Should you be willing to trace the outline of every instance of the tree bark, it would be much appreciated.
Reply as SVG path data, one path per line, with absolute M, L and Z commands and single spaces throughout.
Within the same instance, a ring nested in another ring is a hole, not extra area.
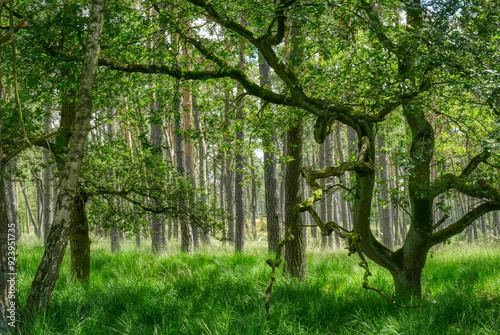
M 20 227 L 18 209 L 19 204 L 18 195 L 18 183 L 15 179 L 15 175 L 11 171 L 17 167 L 17 157 L 13 157 L 5 166 L 5 172 L 9 179 L 8 181 L 4 179 L 4 183 L 6 188 L 6 201 L 8 210 L 7 215 L 9 222 L 13 223 L 16 227 L 16 242 L 19 238 L 20 234 Z
M 40 238 L 41 236 L 40 228 L 38 225 L 37 220 L 36 220 L 32 211 L 29 199 L 27 192 L 27 187 L 25 182 L 22 186 L 22 190 L 25 202 L 26 210 L 29 216 L 29 221 L 32 223 L 36 238 Z M 28 224 L 28 217 L 27 219 L 27 226 Z
M 71 275 L 82 283 L 88 283 L 90 274 L 90 241 L 88 220 L 86 214 L 87 195 L 80 191 L 76 197 L 75 200 L 71 224 L 70 240 L 71 252 Z
M 43 156 L 43 162 L 46 167 L 43 170 L 42 175 L 44 188 L 43 197 L 43 223 L 44 245 L 46 245 L 49 232 L 53 215 L 53 210 L 52 212 L 53 205 L 52 196 L 53 168 L 51 164 L 51 154 L 48 149 L 44 149 Z M 50 108 L 46 108 L 45 112 L 46 114 L 44 121 L 45 131 L 46 133 L 50 133 L 52 131 L 51 118 Z
M 110 232 L 110 246 L 112 252 L 119 252 L 121 249 L 120 233 L 119 222 L 114 222 Z M 111 106 L 108 111 L 108 115 L 111 121 L 107 125 L 107 130 L 110 141 L 114 141 L 116 133 L 115 108 Z M 115 205 L 113 206 L 118 208 L 117 199 L 113 197 L 112 202 Z M 110 169 L 108 174 L 112 175 L 115 173 Z
M 5 177 L 7 173 L 4 161 L 4 155 L 2 139 L 2 131 L 3 125 L 2 120 L 3 110 L 2 106 L 3 98 L 3 85 L 1 72 L 2 58 L 0 49 L 0 333 L 5 333 L 8 331 L 14 331 L 17 324 L 17 313 L 19 309 L 19 303 L 17 295 L 15 292 L 16 288 L 17 258 L 17 247 L 16 243 L 19 235 L 19 224 L 16 222 L 14 214 L 17 214 L 17 207 L 15 212 L 11 211 L 13 202 L 11 199 L 9 207 L 9 191 L 6 184 Z
M 325 142 L 321 143 L 319 147 L 319 165 L 320 169 L 322 169 L 326 167 L 326 150 L 327 142 L 325 139 Z M 321 219 L 327 222 L 327 203 L 326 198 L 324 198 L 320 205 L 320 213 Z M 322 249 L 326 248 L 328 236 L 321 235 L 321 247 Z M 320 185 L 323 190 L 327 189 L 326 188 L 326 182 L 325 178 L 320 180 Z
M 233 152 L 231 148 L 231 142 L 228 136 L 227 130 L 224 131 L 223 141 L 227 150 L 225 151 L 226 159 L 225 185 L 226 203 L 226 208 L 228 227 L 227 233 L 227 237 L 230 243 L 233 244 L 235 239 L 234 218 L 235 218 L 234 207 L 234 180 L 233 163 L 234 161 L 233 156 Z M 230 125 L 229 112 L 230 112 L 229 103 L 229 95 L 227 95 L 225 101 L 225 113 L 224 117 L 226 126 L 229 127 Z
M 286 244 L 284 273 L 297 277 L 302 280 L 306 279 L 307 273 L 305 233 L 304 228 L 300 226 L 302 222 L 300 214 L 293 208 L 298 204 L 302 202 L 302 196 L 301 179 L 303 143 L 302 134 L 302 124 L 299 122 L 286 132 L 287 140 L 287 147 L 286 154 L 293 160 L 286 164 L 285 179 L 285 224 L 286 236 L 293 235 L 294 239 Z
M 156 156 L 159 160 L 163 161 L 163 119 L 160 114 L 160 108 L 159 103 L 156 98 L 156 94 L 153 92 L 153 101 L 150 105 L 152 120 L 150 124 L 151 138 L 151 148 L 154 156 Z M 152 251 L 157 254 L 158 254 L 166 250 L 167 246 L 165 226 L 165 221 L 162 214 L 156 214 L 151 216 L 151 233 Z M 151 200 L 156 204 L 157 204 L 155 199 Z M 161 120 L 158 125 L 156 120 Z
M 392 223 L 392 217 L 389 192 L 389 166 L 387 156 L 385 152 L 385 136 L 380 132 L 377 137 L 377 142 L 379 157 L 379 178 L 381 182 L 379 183 L 380 197 L 382 203 L 379 203 L 380 229 L 382 236 L 382 243 L 388 248 L 392 250 L 394 245 L 394 239 Z
M 226 181 L 226 175 L 225 177 L 226 169 L 226 152 L 221 148 L 219 152 L 221 159 L 220 176 L 219 187 L 219 191 L 220 195 L 219 198 L 220 204 L 220 208 L 222 212 L 221 218 L 222 226 L 222 241 L 224 245 L 227 243 L 227 237 L 228 239 L 227 232 L 228 234 L 226 223 L 226 218 L 224 212 L 224 204 L 225 194 L 224 190 Z
M 340 188 L 339 193 L 339 202 L 341 210 L 342 227 L 347 230 L 351 230 L 349 222 L 349 211 L 347 202 L 344 199 L 344 190 Z M 344 148 L 342 137 L 342 128 L 340 123 L 339 123 L 336 130 L 337 148 L 338 155 L 340 163 L 345 161 Z
M 208 199 L 207 180 L 207 173 L 205 161 L 206 160 L 205 156 L 206 148 L 205 138 L 203 132 L 199 109 L 197 105 L 196 97 L 193 97 L 193 115 L 195 124 L 195 128 L 198 134 L 198 161 L 199 187 L 202 192 L 201 197 L 201 202 L 208 207 L 209 203 Z M 210 245 L 210 233 L 209 228 L 205 228 L 207 229 L 201 231 L 201 239 L 203 244 Z
M 67 243 L 67 237 L 71 219 L 73 204 L 77 190 L 79 173 L 83 159 L 85 145 L 90 128 L 90 120 L 92 116 L 92 103 L 93 91 L 97 70 L 97 64 L 99 53 L 99 45 L 105 9 L 106 0 L 94 0 L 91 7 L 86 48 L 78 93 L 78 101 L 76 111 L 76 122 L 74 123 L 72 139 L 69 145 L 67 159 L 61 177 L 60 187 L 53 224 L 48 237 L 46 248 L 31 287 L 26 306 L 27 312 L 47 311 L 58 276 Z
M 241 252 L 244 250 L 245 230 L 245 219 L 244 196 L 244 151 L 244 120 L 245 114 L 242 100 L 241 98 L 237 108 L 236 123 L 236 132 L 235 155 L 235 214 L 236 218 L 234 239 L 235 249 L 236 252 Z M 243 69 L 245 65 L 245 54 L 242 43 L 239 43 L 239 65 L 240 69 Z M 238 91 L 238 96 L 244 93 L 243 89 L 239 86 Z
M 184 137 L 184 119 L 183 114 L 182 101 L 180 97 L 174 97 L 174 103 L 176 104 L 177 114 L 175 118 L 175 147 L 176 167 L 177 171 L 181 176 L 185 177 L 186 173 L 185 148 Z M 181 241 L 181 251 L 188 254 L 192 254 L 194 249 L 193 242 L 193 235 L 191 225 L 183 218 L 180 219 Z M 177 221 L 174 224 L 180 225 Z M 176 230 L 174 226 L 174 236 Z
M 254 157 L 253 152 L 250 157 L 251 179 L 251 195 L 250 204 L 252 216 L 252 225 L 251 232 L 254 240 L 258 239 L 257 238 L 257 223 L 256 219 L 257 211 L 257 187 L 255 170 Z
M 265 201 L 267 226 L 268 240 L 268 252 L 273 252 L 277 251 L 279 241 L 281 241 L 283 235 L 280 220 L 279 182 L 278 181 L 278 166 L 273 139 L 272 129 L 266 129 L 262 139 L 262 143 L 264 154 L 264 181 Z M 270 78 L 270 66 L 259 52 L 259 63 L 260 83 L 262 87 L 270 87 L 271 83 Z

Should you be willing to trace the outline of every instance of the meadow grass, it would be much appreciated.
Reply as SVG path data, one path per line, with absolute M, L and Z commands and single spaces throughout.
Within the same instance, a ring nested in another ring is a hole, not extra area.
M 169 244 L 168 252 L 160 256 L 153 255 L 147 245 L 138 250 L 128 241 L 120 253 L 112 254 L 106 241 L 93 241 L 92 246 L 91 277 L 88 285 L 83 286 L 69 278 L 69 257 L 65 258 L 49 314 L 24 321 L 27 334 L 135 334 L 412 334 L 500 334 L 500 247 L 493 245 L 466 246 L 457 243 L 432 252 L 423 274 L 423 307 L 415 309 L 404 309 L 391 305 L 375 293 L 362 289 L 363 270 L 358 266 L 359 259 L 355 256 L 348 257 L 345 251 L 323 251 L 315 247 L 308 250 L 308 281 L 300 282 L 292 278 L 278 276 L 271 298 L 270 322 L 266 321 L 264 305 L 266 288 L 269 281 L 270 269 L 266 263 L 266 242 L 250 243 L 243 254 L 234 254 L 232 248 L 223 246 L 203 247 L 193 256 L 181 255 L 177 241 Z M 18 288 L 20 302 L 24 304 L 43 250 L 41 243 L 24 239 L 19 247 Z M 386 271 L 370 262 L 372 273 L 371 284 L 390 294 L 392 290 L 392 279 Z

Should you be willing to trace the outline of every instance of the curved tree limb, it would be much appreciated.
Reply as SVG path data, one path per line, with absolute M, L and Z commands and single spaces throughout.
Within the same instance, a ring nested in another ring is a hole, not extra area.
M 441 243 L 464 230 L 477 219 L 483 215 L 491 211 L 500 210 L 500 203 L 487 202 L 478 206 L 471 210 L 456 222 L 441 230 L 431 235 L 430 242 L 431 246 Z

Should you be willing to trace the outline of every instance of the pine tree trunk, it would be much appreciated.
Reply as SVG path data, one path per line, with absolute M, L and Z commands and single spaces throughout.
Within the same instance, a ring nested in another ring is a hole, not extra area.
M 182 100 L 178 97 L 174 99 L 177 110 L 177 114 L 175 120 L 175 148 L 176 166 L 177 172 L 184 177 L 186 173 L 185 152 L 185 147 L 183 133 L 184 135 L 184 120 L 182 106 Z M 193 242 L 193 236 L 191 226 L 184 218 L 182 218 L 174 223 L 177 227 L 174 226 L 174 237 L 180 222 L 181 237 L 181 251 L 188 254 L 192 254 L 194 249 Z
M 241 252 L 244 250 L 245 230 L 245 219 L 244 196 L 244 147 L 244 119 L 245 115 L 243 102 L 240 100 L 237 110 L 236 121 L 236 132 L 235 155 L 235 176 L 234 180 L 235 184 L 235 232 L 234 236 L 235 252 Z M 240 69 L 243 69 L 245 65 L 245 55 L 243 46 L 240 42 L 239 47 L 239 55 L 240 59 L 239 63 Z M 238 89 L 238 96 L 244 93 L 240 86 Z
M 25 183 L 22 185 L 22 190 L 25 202 L 26 210 L 28 214 L 29 220 L 32 224 L 34 229 L 35 237 L 40 238 L 41 237 L 41 233 L 38 228 L 36 220 L 32 211 L 29 199 L 27 192 L 27 187 Z M 29 225 L 28 221 L 27 220 L 27 225 Z
M 319 145 L 319 168 L 322 169 L 326 167 L 326 151 L 327 141 L 325 140 L 326 141 Z M 320 204 L 320 216 L 322 220 L 326 222 L 327 220 L 327 203 L 325 199 L 322 200 Z M 326 249 L 328 236 L 321 235 L 321 248 Z M 323 177 L 320 181 L 320 185 L 323 191 L 324 190 L 326 189 L 326 181 Z
M 253 238 L 253 239 L 257 240 L 257 223 L 256 219 L 257 211 L 257 191 L 256 178 L 254 161 L 254 157 L 253 152 L 250 157 L 251 161 L 250 163 L 251 165 L 251 204 L 250 204 L 252 216 L 252 226 L 251 230 Z
M 158 160 L 163 160 L 163 151 L 162 147 L 163 141 L 163 119 L 160 114 L 161 114 L 159 102 L 156 101 L 150 104 L 150 108 L 152 117 L 152 120 L 161 120 L 159 125 L 153 122 L 150 124 L 151 138 L 151 149 Z M 151 215 L 151 233 L 152 251 L 157 254 L 158 254 L 166 250 L 167 244 L 165 233 L 165 221 L 162 214 Z M 151 199 L 154 202 L 153 206 L 157 204 L 155 199 Z M 156 100 L 156 94 L 153 94 L 153 100 Z
M 186 177 L 191 182 L 191 186 L 196 189 L 195 168 L 194 147 L 191 138 L 187 138 L 184 142 L 185 167 L 186 171 Z M 184 120 L 184 132 L 188 135 L 193 127 L 192 105 L 192 93 L 190 87 L 184 85 L 183 90 L 183 101 L 182 101 Z M 193 223 L 191 223 L 191 231 L 194 250 L 199 248 L 199 234 L 198 227 Z M 183 57 L 187 59 L 189 58 L 189 49 L 184 45 L 183 52 Z
M 282 232 L 280 220 L 280 202 L 279 198 L 278 167 L 275 151 L 275 147 L 273 143 L 273 135 L 270 130 L 267 130 L 262 139 L 262 143 L 264 154 L 264 182 L 265 200 L 268 240 L 268 252 L 274 252 L 277 250 L 279 241 L 281 241 L 283 235 Z M 271 85 L 270 78 L 270 67 L 266 60 L 259 53 L 259 70 L 261 78 L 260 81 L 261 86 L 268 87 Z
M 500 237 L 500 211 L 494 211 L 493 214 L 493 224 L 495 228 L 496 226 L 496 233 L 497 237 Z
M 206 168 L 205 159 L 206 145 L 200 118 L 200 113 L 195 97 L 193 97 L 193 113 L 195 125 L 195 128 L 198 133 L 198 160 L 199 188 L 202 190 L 201 201 L 204 205 L 209 205 L 208 201 L 207 178 L 207 172 Z M 201 239 L 203 244 L 210 245 L 210 234 L 209 227 L 207 227 L 201 231 Z
M 118 227 L 119 222 L 113 222 L 113 226 L 110 232 L 110 246 L 112 252 L 117 252 L 121 250 L 120 231 L 119 225 Z M 110 141 L 115 141 L 116 129 L 116 123 L 114 115 L 115 113 L 115 108 L 111 107 L 108 111 L 108 115 L 111 121 L 111 122 L 107 124 L 107 130 Z M 113 207 L 117 208 L 117 200 L 118 199 L 114 198 L 110 201 L 113 203 Z M 109 174 L 113 175 L 114 173 L 110 169 Z
M 388 249 L 393 249 L 394 245 L 393 246 L 394 238 L 393 233 L 392 218 L 389 191 L 389 168 L 387 156 L 385 152 L 385 136 L 380 132 L 377 137 L 379 158 L 379 174 L 381 182 L 379 185 L 380 193 L 380 198 L 383 203 L 379 204 L 380 228 L 382 236 L 382 242 Z
M 227 238 L 228 238 L 227 234 L 226 217 L 224 211 L 224 204 L 225 194 L 224 190 L 226 181 L 226 175 L 225 177 L 226 169 L 226 153 L 222 148 L 219 152 L 221 159 L 220 176 L 219 187 L 219 191 L 220 195 L 219 197 L 220 205 L 219 205 L 222 212 L 221 218 L 222 226 L 222 241 L 224 245 L 227 243 Z
M 339 202 L 341 210 L 342 227 L 347 230 L 351 229 L 349 222 L 349 211 L 347 202 L 343 199 L 345 194 L 343 188 L 338 191 L 339 195 Z M 344 147 L 342 137 L 342 128 L 340 123 L 339 123 L 336 130 L 337 148 L 338 156 L 340 162 L 344 162 L 346 159 L 344 152 Z
M 54 220 L 47 240 L 47 244 L 39 266 L 36 273 L 27 301 L 26 308 L 27 312 L 47 311 L 49 306 L 54 288 L 59 275 L 59 271 L 67 244 L 67 238 L 72 214 L 73 204 L 77 191 L 79 173 L 83 159 L 85 145 L 90 128 L 90 121 L 92 114 L 92 103 L 93 91 L 97 70 L 97 63 L 99 55 L 99 45 L 105 9 L 105 0 L 94 0 L 91 8 L 84 61 L 78 92 L 78 102 L 76 110 L 76 119 L 74 124 L 72 138 L 68 150 L 67 159 L 62 173 Z

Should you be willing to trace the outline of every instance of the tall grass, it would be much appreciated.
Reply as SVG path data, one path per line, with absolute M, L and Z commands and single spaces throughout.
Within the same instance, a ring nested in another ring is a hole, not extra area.
M 348 257 L 344 251 L 325 253 L 313 248 L 308 251 L 308 280 L 304 283 L 280 276 L 275 284 L 271 298 L 271 322 L 265 321 L 264 292 L 269 280 L 270 268 L 265 264 L 266 254 L 265 244 L 252 243 L 244 254 L 234 254 L 232 248 L 222 246 L 203 248 L 192 257 L 179 253 L 180 246 L 173 242 L 164 256 L 153 256 L 147 247 L 137 251 L 132 245 L 127 245 L 124 251 L 116 254 L 109 253 L 107 244 L 97 241 L 92 244 L 91 278 L 87 287 L 69 279 L 69 257 L 65 258 L 49 314 L 26 321 L 25 328 L 29 334 L 138 334 L 396 334 L 500 334 L 500 247 L 450 245 L 432 253 L 423 275 L 423 307 L 416 309 L 403 309 L 390 305 L 374 293 L 361 288 L 363 271 L 357 264 L 356 256 Z M 38 243 L 24 240 L 19 249 L 19 278 L 18 289 L 21 302 L 25 301 L 43 249 Z M 371 264 L 373 285 L 390 294 L 393 282 L 387 272 Z

